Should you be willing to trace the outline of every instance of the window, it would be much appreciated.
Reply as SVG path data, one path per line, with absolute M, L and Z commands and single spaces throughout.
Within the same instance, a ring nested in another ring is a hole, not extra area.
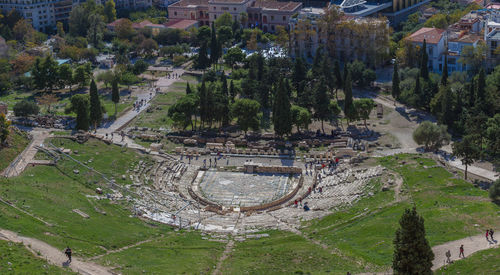
M 274 16 L 271 16 L 271 20 L 274 20 Z
M 234 7 L 233 10 L 236 11 L 236 7 Z
M 175 10 L 174 15 L 177 16 L 177 12 Z
M 283 21 L 286 21 L 286 16 L 283 16 Z
M 217 15 L 214 15 L 214 19 L 217 19 Z
M 433 47 L 428 47 L 428 51 L 430 57 L 431 56 L 433 55 Z
M 213 10 L 216 10 L 216 7 L 214 5 Z
M 229 8 L 227 7 L 221 7 L 221 10 L 229 10 Z

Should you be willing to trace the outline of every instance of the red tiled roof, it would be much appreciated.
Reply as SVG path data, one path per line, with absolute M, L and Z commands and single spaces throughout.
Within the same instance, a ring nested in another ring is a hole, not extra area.
M 180 7 L 195 6 L 207 6 L 208 8 L 208 4 L 209 0 L 181 0 L 169 6 L 170 7 Z
M 164 26 L 168 28 L 178 29 L 182 29 L 185 30 L 190 27 L 198 23 L 198 21 L 194 20 L 180 19 L 178 20 L 172 20 L 166 23 L 165 24 Z
M 121 18 L 119 19 L 118 19 L 106 25 L 110 27 L 115 27 L 121 22 L 125 20 L 130 20 L 126 18 Z
M 259 0 L 252 3 L 251 7 L 259 7 L 265 9 L 272 9 L 282 11 L 293 11 L 301 7 L 302 3 L 298 2 L 288 2 L 268 1 Z
M 433 28 L 421 28 L 421 29 L 412 34 L 408 37 L 406 39 L 413 42 L 418 42 L 423 43 L 424 39 L 428 44 L 438 44 L 442 37 L 445 30 L 441 29 Z

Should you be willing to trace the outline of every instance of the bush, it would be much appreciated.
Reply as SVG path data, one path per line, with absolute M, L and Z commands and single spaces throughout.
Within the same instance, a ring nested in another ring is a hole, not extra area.
M 39 113 L 39 108 L 35 102 L 23 100 L 15 104 L 13 108 L 15 115 L 25 117 L 31 115 L 35 115 Z
M 426 121 L 421 124 L 418 127 L 413 133 L 413 138 L 416 143 L 420 145 L 424 145 L 425 150 L 435 150 L 439 149 L 442 145 L 450 143 L 451 137 L 447 132 L 447 127 L 444 125 L 437 125 L 429 121 Z
M 173 61 L 173 65 L 176 67 L 178 67 L 185 63 L 187 60 L 188 59 L 184 56 L 180 55 L 176 56 L 174 56 Z
M 498 179 L 491 185 L 489 191 L 489 195 L 492 200 L 496 202 L 500 202 L 500 179 Z

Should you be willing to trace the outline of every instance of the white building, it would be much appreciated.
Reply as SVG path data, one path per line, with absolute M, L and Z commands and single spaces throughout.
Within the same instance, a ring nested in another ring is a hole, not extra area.
M 443 67 L 443 62 L 442 64 L 443 56 L 446 51 L 446 31 L 442 29 L 432 28 L 422 28 L 405 39 L 411 42 L 415 46 L 422 47 L 425 39 L 426 45 L 426 49 L 428 56 L 428 68 L 435 72 L 441 72 Z
M 500 20 L 496 21 L 497 20 L 487 21 L 484 32 L 484 40 L 486 44 L 486 64 L 488 69 L 492 69 L 496 66 L 500 64 Z

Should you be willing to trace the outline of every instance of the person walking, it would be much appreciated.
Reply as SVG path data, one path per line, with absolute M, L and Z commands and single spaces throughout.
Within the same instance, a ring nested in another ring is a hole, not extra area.
M 72 252 L 70 248 L 69 247 L 68 245 L 67 248 L 66 248 L 64 253 L 65 253 L 68 258 L 68 262 L 71 263 L 72 259 Z
M 491 228 L 489 231 L 489 233 L 490 237 L 493 242 L 494 240 L 493 236 L 494 232 Z
M 487 228 L 485 236 L 487 241 L 489 241 L 488 237 L 489 235 L 489 231 Z
M 446 258 L 447 258 L 446 263 L 451 263 L 451 253 L 449 249 L 445 254 Z
M 459 249 L 459 259 L 461 257 L 465 258 L 464 253 L 464 248 L 463 244 L 462 244 Z

